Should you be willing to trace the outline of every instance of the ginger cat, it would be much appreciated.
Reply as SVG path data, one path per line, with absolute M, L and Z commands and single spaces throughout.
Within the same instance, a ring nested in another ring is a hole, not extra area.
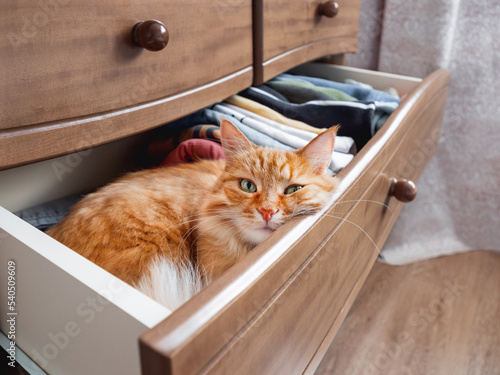
M 89 195 L 73 207 L 69 215 L 46 233 L 126 282 L 138 288 L 171 309 L 182 303 L 211 279 L 217 277 L 292 217 L 316 212 L 328 204 L 337 182 L 327 171 L 331 160 L 337 128 L 333 127 L 318 136 L 302 149 L 295 151 L 285 151 L 257 146 L 249 141 L 232 123 L 225 119 L 221 121 L 222 146 L 227 160 L 205 161 L 131 173 Z M 184 294 L 180 297 L 161 297 L 162 293 Z M 178 283 L 180 277 L 186 279 L 183 286 Z M 170 282 L 176 285 L 165 285 Z

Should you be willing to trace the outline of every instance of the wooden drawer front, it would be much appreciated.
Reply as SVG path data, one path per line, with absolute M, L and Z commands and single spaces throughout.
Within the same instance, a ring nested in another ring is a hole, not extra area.
M 143 373 L 152 374 L 267 374 L 284 373 L 288 374 L 313 373 L 353 302 L 385 241 L 403 205 L 389 194 L 393 178 L 405 177 L 416 180 L 433 153 L 444 109 L 449 78 L 448 71 L 437 71 L 416 86 L 377 134 L 342 172 L 343 179 L 330 209 L 324 214 L 287 224 L 267 241 L 255 249 L 243 260 L 155 328 L 142 335 L 141 344 Z M 225 301 L 223 306 L 218 306 L 218 301 Z M 418 153 L 420 162 L 415 162 Z
M 74 0 L 59 6 L 53 1 L 54 9 L 40 9 L 38 3 L 12 0 L 3 5 L 2 34 L 10 36 L 1 46 L 2 66 L 6 73 L 2 82 L 1 101 L 7 110 L 0 111 L 0 128 L 11 128 L 102 112 L 128 106 L 179 93 L 203 85 L 252 65 L 251 38 L 251 1 L 242 1 L 229 5 L 226 0 L 204 1 L 182 1 L 168 0 L 160 2 L 146 1 L 93 1 Z M 151 52 L 132 44 L 131 33 L 135 23 L 155 18 L 164 23 L 170 36 L 167 48 L 158 52 Z M 51 10 L 46 25 L 39 24 L 38 19 Z M 26 19 L 28 23 L 26 31 L 21 21 Z
M 252 5 L 250 0 L 229 3 L 225 0 L 184 1 L 102 1 L 90 0 L 33 2 L 28 0 L 9 0 L 3 3 L 0 27 L 0 63 L 3 73 L 0 79 L 0 134 L 3 140 L 0 149 L 10 148 L 0 163 L 0 168 L 48 157 L 113 140 L 165 123 L 224 98 L 250 85 L 252 80 Z M 152 52 L 132 44 L 132 29 L 137 22 L 156 19 L 164 23 L 169 33 L 169 42 L 164 50 Z M 32 155 L 15 151 L 20 148 L 33 150 Z M 154 115 L 148 112 L 152 106 L 156 107 Z M 87 139 L 81 140 L 83 134 L 89 134 Z M 80 142 L 74 145 L 79 136 Z
M 357 44 L 357 34 L 359 14 L 359 0 L 338 0 L 338 14 L 332 18 L 318 15 L 318 8 L 322 0 L 262 0 L 262 23 L 263 27 L 262 42 L 262 60 L 263 70 L 261 78 L 258 70 L 256 74 L 256 79 L 262 78 L 261 83 L 284 71 L 307 61 L 329 54 L 355 51 Z
M 366 206 L 366 210 L 361 215 L 367 215 L 375 209 L 374 205 L 378 206 L 378 211 L 365 226 L 359 225 L 373 241 L 372 247 L 377 246 L 377 253 L 383 246 L 404 204 L 390 194 L 393 179 L 405 178 L 417 182 L 426 165 L 433 155 L 438 141 L 447 96 L 449 81 L 449 71 L 439 70 L 427 77 L 423 82 L 401 105 L 384 127 L 385 131 L 377 133 L 373 140 L 381 141 L 386 137 L 391 137 L 382 149 L 378 151 L 378 156 L 369 169 L 380 169 L 376 166 L 385 160 L 389 160 L 381 168 L 370 188 L 373 192 L 360 200 L 360 204 Z M 372 261 L 367 272 L 361 275 L 354 287 L 351 294 L 338 314 L 334 314 L 335 319 L 323 341 L 309 364 L 305 373 L 312 375 L 318 366 L 334 338 L 366 278 L 373 263 Z M 358 225 L 364 222 L 363 216 L 359 221 L 355 218 L 349 220 Z M 353 246 L 350 251 L 359 251 L 359 247 Z M 370 152 L 375 151 L 372 147 L 366 151 Z M 349 193 L 348 191 L 345 199 L 349 200 Z

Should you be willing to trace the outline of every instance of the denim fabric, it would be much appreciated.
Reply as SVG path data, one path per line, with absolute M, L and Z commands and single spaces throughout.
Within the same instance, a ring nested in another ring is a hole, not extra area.
M 48 229 L 62 220 L 69 212 L 72 206 L 78 202 L 83 196 L 79 194 L 59 199 L 33 207 L 21 210 L 14 214 L 33 226 L 43 231 Z

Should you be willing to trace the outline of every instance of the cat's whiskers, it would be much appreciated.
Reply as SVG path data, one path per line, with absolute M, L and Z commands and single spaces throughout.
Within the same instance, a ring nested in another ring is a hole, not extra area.
M 179 247 L 185 242 L 191 233 L 192 233 L 197 230 L 200 225 L 205 223 L 208 221 L 218 218 L 226 218 L 230 219 L 229 215 L 223 216 L 223 214 L 228 214 L 233 212 L 229 209 L 224 209 L 217 208 L 213 209 L 209 209 L 205 210 L 206 213 L 210 213 L 211 215 L 206 217 L 205 218 L 197 217 L 198 218 L 192 221 L 197 221 L 197 224 L 191 227 L 188 232 L 183 235 Z M 196 242 L 199 236 L 199 235 L 195 238 L 194 242 Z M 217 215 L 212 215 L 212 214 L 217 213 Z
M 184 218 L 173 223 L 175 225 L 170 225 L 170 226 L 158 232 L 149 238 L 147 242 L 140 246 L 139 248 L 142 249 L 147 245 L 156 237 L 162 234 L 177 228 L 183 225 L 190 224 L 188 223 L 195 222 L 197 219 L 198 214 L 192 214 Z M 196 218 L 189 220 L 185 220 L 188 218 L 192 218 L 190 217 L 194 217 Z M 169 247 L 169 251 L 171 255 L 172 251 Z M 164 251 L 165 253 L 165 249 L 161 249 Z M 176 223 L 180 223 L 176 225 L 175 226 Z M 177 247 L 180 249 L 180 246 Z
M 201 235 L 206 233 L 208 230 L 212 230 L 217 228 L 221 226 L 227 226 L 229 230 L 230 229 L 233 229 L 237 230 L 239 229 L 237 225 L 233 223 L 232 219 L 228 222 L 229 221 L 221 221 L 213 225 L 205 230 L 199 230 L 199 228 L 196 229 L 198 234 L 195 238 L 193 242 L 197 243 L 198 239 Z M 207 218 L 207 222 L 208 221 L 214 217 L 209 217 L 211 218 Z M 199 227 L 202 223 L 201 223 L 196 226 Z
M 371 236 L 359 225 L 350 220 L 346 219 L 345 217 L 337 216 L 329 214 L 325 214 L 324 216 L 328 216 L 329 217 L 338 219 L 342 221 L 344 221 L 351 224 L 355 226 L 363 232 L 374 246 L 377 250 L 380 255 L 381 253 L 381 251 L 377 245 L 373 240 Z
M 297 215 L 296 210 L 298 206 L 297 202 L 299 197 L 295 196 L 295 202 L 293 208 L 292 214 L 287 218 L 284 221 L 282 225 L 283 225 L 289 221 L 294 217 Z
M 182 219 L 175 222 L 173 224 L 166 228 L 160 231 L 151 237 L 150 237 L 148 242 L 149 242 L 154 238 L 159 235 L 166 232 L 166 231 L 175 229 L 182 225 L 187 224 L 188 224 L 197 220 L 198 220 L 199 214 L 193 214 L 187 216 Z M 185 220 L 192 217 L 194 217 L 194 219 L 189 220 Z M 180 223 L 176 225 L 175 226 L 176 223 Z
M 187 240 L 190 235 L 197 230 L 198 227 L 203 223 L 211 219 L 212 217 L 211 215 L 210 217 L 202 219 L 199 217 L 192 221 L 197 223 L 191 227 L 181 238 L 181 241 L 178 246 L 180 249 L 182 246 Z M 194 240 L 195 243 L 198 237 L 197 238 Z
M 173 223 L 174 224 L 158 232 L 148 239 L 148 241 L 141 246 L 140 245 L 140 249 L 142 249 L 148 244 L 156 237 L 160 235 L 169 231 L 171 231 L 183 225 L 186 225 L 199 220 L 199 214 L 192 214 L 184 218 Z M 187 240 L 187 237 L 185 233 L 182 237 L 182 242 L 178 245 L 178 249 L 180 249 L 182 244 L 185 242 L 184 236 Z M 190 228 L 188 232 L 192 232 L 193 228 L 194 227 Z M 168 249 L 170 253 L 171 255 L 172 253 L 172 249 Z M 185 219 L 191 218 L 194 217 L 193 219 L 187 220 Z M 209 212 L 212 210 L 206 210 Z M 214 211 L 218 209 L 213 209 Z M 176 223 L 180 223 L 176 225 L 175 226 Z M 165 249 L 161 249 L 164 250 L 165 253 Z
M 334 215 L 335 212 L 330 211 L 322 215 L 325 216 L 338 219 L 354 225 L 364 233 L 377 250 L 380 255 L 381 251 L 372 238 L 362 227 L 350 220 L 344 217 L 340 216 Z M 319 212 L 319 209 L 309 208 L 305 207 L 297 211 L 297 204 L 295 204 L 293 213 L 285 222 L 289 221 L 294 217 L 301 215 L 310 215 Z M 333 209 L 337 204 L 346 203 L 357 203 L 362 202 L 373 203 L 381 205 L 388 209 L 391 214 L 393 214 L 392 210 L 387 204 L 380 202 L 372 200 L 365 200 L 360 199 L 356 200 L 351 200 L 339 201 L 334 203 L 331 208 Z
M 331 206 L 334 207 L 338 204 L 345 203 L 357 203 L 361 202 L 374 203 L 384 206 L 386 208 L 392 213 L 392 209 L 386 204 L 385 203 L 373 200 L 369 200 L 360 199 L 356 200 L 348 200 L 335 202 L 334 205 Z
M 229 219 L 233 211 L 230 209 L 224 209 L 216 208 L 207 210 L 204 212 L 217 215 L 211 215 L 202 219 L 198 217 L 187 222 L 197 222 L 197 224 L 191 227 L 189 231 L 184 235 L 181 244 L 181 246 L 194 231 L 199 231 L 194 241 L 195 243 L 204 232 L 199 230 L 200 225 L 207 222 L 218 218 Z M 299 205 L 297 203 L 298 199 L 296 196 L 292 214 L 289 217 L 284 219 L 283 223 L 279 224 L 280 227 L 294 217 L 301 215 L 310 215 L 319 212 L 319 209 L 307 207 L 299 209 Z M 376 248 L 380 254 L 380 250 L 373 240 L 364 229 L 357 224 L 343 217 L 334 215 L 330 212 L 323 215 L 325 216 L 332 217 L 351 224 L 355 226 L 363 232 Z M 386 204 L 378 201 L 366 199 L 359 199 L 355 200 L 347 200 L 335 202 L 332 206 L 333 209 L 337 204 L 348 203 L 357 203 L 362 202 L 378 204 L 385 207 L 392 213 L 391 208 Z M 224 220 L 217 223 L 211 229 L 225 225 L 229 228 L 238 230 L 238 226 L 231 221 Z

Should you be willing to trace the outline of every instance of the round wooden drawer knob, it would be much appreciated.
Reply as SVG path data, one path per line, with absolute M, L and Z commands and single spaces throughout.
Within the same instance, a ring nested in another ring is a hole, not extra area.
M 167 46 L 169 39 L 169 35 L 168 31 L 163 23 L 159 21 L 155 20 L 148 20 L 146 21 L 137 23 L 133 28 L 132 33 L 132 37 L 134 44 L 147 50 L 152 51 L 159 51 L 163 49 Z
M 412 201 L 416 198 L 417 192 L 417 188 L 414 182 L 410 180 L 402 179 L 393 179 L 392 186 L 391 185 L 390 195 L 395 197 L 397 199 L 402 202 L 408 202 Z
M 321 2 L 318 6 L 318 12 L 320 16 L 324 16 L 330 18 L 332 18 L 336 16 L 338 12 L 339 6 L 339 4 L 335 1 L 324 1 L 326 2 Z

